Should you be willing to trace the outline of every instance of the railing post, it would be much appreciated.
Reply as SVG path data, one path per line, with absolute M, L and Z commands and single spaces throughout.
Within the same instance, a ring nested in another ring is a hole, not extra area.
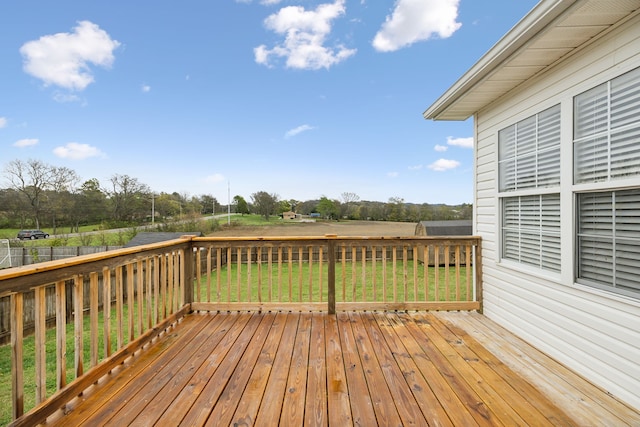
M 336 314 L 335 280 L 336 269 L 335 244 L 335 240 L 337 237 L 337 235 L 324 235 L 327 239 L 328 247 L 328 313 L 331 315 Z
M 475 269 L 476 287 L 475 285 L 476 293 L 476 298 L 479 304 L 479 308 L 478 312 L 482 314 L 483 312 L 483 299 L 482 264 L 482 240 L 478 239 L 476 243 L 476 248 L 475 253 L 476 257 L 474 261 L 475 261 Z
M 194 271 L 194 246 L 192 240 L 194 236 L 182 236 L 182 238 L 189 239 L 189 244 L 184 251 L 184 262 L 183 291 L 184 293 L 183 298 L 184 304 L 191 304 L 194 300 L 194 278 L 195 280 Z M 200 269 L 200 266 L 196 267 Z

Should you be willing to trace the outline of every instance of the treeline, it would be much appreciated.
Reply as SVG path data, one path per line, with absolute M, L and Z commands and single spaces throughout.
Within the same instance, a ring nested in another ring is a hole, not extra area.
M 82 182 L 76 173 L 68 168 L 52 166 L 37 160 L 14 160 L 4 167 L 3 173 L 8 185 L 0 190 L 0 228 L 51 228 L 55 231 L 64 228 L 76 232 L 81 225 L 102 223 L 108 228 L 133 225 L 210 214 L 221 214 L 229 211 L 242 214 L 254 213 L 269 218 L 290 211 L 303 215 L 313 215 L 328 219 L 349 219 L 415 222 L 425 220 L 470 219 L 472 211 L 470 203 L 457 206 L 406 203 L 400 198 L 390 198 L 387 202 L 361 201 L 356 193 L 344 192 L 339 200 L 322 196 L 316 200 L 299 201 L 291 199 L 283 200 L 276 194 L 259 191 L 250 195 L 249 200 L 239 194 L 235 196 L 230 207 L 221 204 L 211 195 L 190 195 L 182 193 L 155 192 L 148 186 L 132 176 L 115 174 L 104 184 L 93 178 Z

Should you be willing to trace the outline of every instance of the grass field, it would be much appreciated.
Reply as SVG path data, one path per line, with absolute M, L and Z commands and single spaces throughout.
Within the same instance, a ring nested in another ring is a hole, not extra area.
M 336 302 L 343 302 L 459 301 L 467 299 L 466 285 L 467 275 L 466 268 L 460 267 L 460 287 L 456 288 L 456 274 L 455 267 L 428 267 L 426 272 L 423 264 L 418 262 L 414 281 L 414 261 L 407 261 L 406 268 L 400 263 L 396 264 L 395 282 L 392 262 L 388 261 L 383 269 L 382 262 L 378 261 L 374 270 L 372 263 L 368 262 L 363 272 L 361 264 L 354 266 L 350 263 L 336 265 Z M 327 284 L 319 285 L 321 276 L 326 283 L 328 272 L 328 267 L 325 261 L 321 272 L 317 262 L 310 267 L 308 263 L 299 264 L 295 261 L 290 268 L 285 262 L 279 271 L 277 265 L 273 265 L 270 278 L 267 265 L 263 263 L 260 274 L 257 265 L 253 264 L 250 273 L 244 265 L 240 271 L 241 280 L 238 286 L 238 266 L 234 263 L 230 269 L 224 268 L 220 271 L 220 294 L 217 287 L 218 274 L 213 271 L 210 279 L 206 276 L 201 280 L 199 293 L 201 301 L 242 302 L 252 301 L 291 302 L 327 301 Z M 211 280 L 211 289 L 207 288 Z

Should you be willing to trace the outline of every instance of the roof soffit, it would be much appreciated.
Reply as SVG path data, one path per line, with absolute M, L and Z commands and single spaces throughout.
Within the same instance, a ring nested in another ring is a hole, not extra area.
M 575 52 L 605 33 L 616 25 L 633 16 L 640 8 L 640 0 L 610 0 L 606 2 L 598 0 L 543 0 L 510 31 L 449 89 L 424 112 L 425 119 L 442 120 L 465 120 L 476 112 L 534 76 L 548 69 L 558 62 Z

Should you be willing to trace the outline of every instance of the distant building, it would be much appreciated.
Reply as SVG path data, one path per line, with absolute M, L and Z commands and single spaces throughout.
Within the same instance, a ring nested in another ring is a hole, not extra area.
M 416 225 L 415 234 L 417 236 L 467 236 L 473 234 L 472 220 L 445 220 L 443 221 L 421 221 Z
M 444 220 L 442 221 L 421 221 L 416 225 L 415 236 L 468 236 L 473 234 L 472 220 Z M 428 255 L 429 261 L 429 265 L 436 265 L 435 254 L 436 248 L 439 252 L 438 265 L 444 265 L 446 256 L 445 257 L 444 247 L 431 247 Z M 449 249 L 449 263 L 454 264 L 456 259 L 455 249 Z M 420 262 L 424 262 L 424 252 L 418 251 L 417 257 Z M 465 253 L 460 253 L 460 258 L 459 262 L 462 264 L 466 263 L 466 257 Z
M 292 211 L 287 211 L 289 212 L 283 212 L 282 214 L 282 218 L 285 220 L 292 220 L 297 218 L 298 217 L 296 213 Z

